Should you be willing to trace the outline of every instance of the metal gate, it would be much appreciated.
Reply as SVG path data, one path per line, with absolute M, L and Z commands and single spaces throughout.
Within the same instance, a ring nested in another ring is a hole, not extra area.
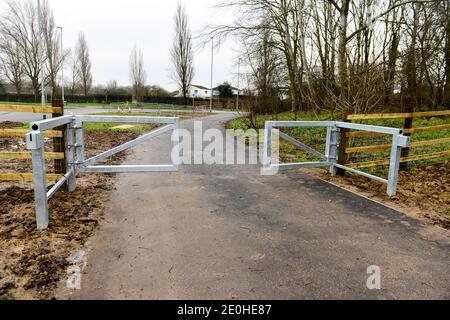
M 337 169 L 341 169 L 382 183 L 387 184 L 387 194 L 390 196 L 395 196 L 397 192 L 398 176 L 400 165 L 400 160 L 402 148 L 410 147 L 410 137 L 403 135 L 402 129 L 339 122 L 327 121 L 270 121 L 265 124 L 264 163 L 263 170 L 269 172 L 277 172 L 283 170 L 310 167 L 330 167 L 331 174 L 336 174 Z M 344 129 L 380 133 L 392 136 L 392 147 L 390 155 L 390 163 L 388 180 L 377 176 L 338 164 L 338 151 L 340 140 L 340 132 Z M 273 155 L 272 151 L 274 134 L 313 155 L 322 160 L 314 162 L 290 163 L 284 164 L 273 163 Z M 298 127 L 304 128 L 311 127 L 318 127 L 327 128 L 327 136 L 326 140 L 325 155 L 311 147 L 280 131 L 276 128 L 293 128 Z
M 49 225 L 48 202 L 52 197 L 65 183 L 70 193 L 76 190 L 76 173 L 120 173 L 153 172 L 171 172 L 178 171 L 179 159 L 172 159 L 172 164 L 162 165 L 142 165 L 96 166 L 95 163 L 131 148 L 139 144 L 173 130 L 172 140 L 173 148 L 172 154 L 179 154 L 180 150 L 179 118 L 155 117 L 81 116 L 68 116 L 32 123 L 31 130 L 26 137 L 28 149 L 32 150 L 33 175 L 37 226 L 39 230 L 45 230 Z M 307 167 L 330 167 L 331 174 L 335 174 L 338 168 L 387 184 L 387 193 L 391 196 L 396 195 L 401 149 L 410 145 L 410 138 L 403 135 L 401 129 L 328 121 L 299 122 L 295 121 L 269 121 L 265 127 L 264 160 L 263 171 L 271 171 Z M 392 148 L 390 158 L 389 178 L 386 179 L 338 164 L 338 152 L 340 133 L 342 129 L 348 129 L 386 134 L 392 136 Z M 126 143 L 91 158 L 85 160 L 83 126 L 85 122 L 111 123 L 158 124 L 163 126 Z M 47 192 L 45 161 L 44 133 L 57 127 L 65 127 L 66 139 L 66 157 L 67 171 L 63 177 Z M 281 164 L 272 162 L 272 137 L 275 133 L 283 139 L 319 158 L 321 161 L 311 162 Z M 285 127 L 321 127 L 327 129 L 326 149 L 324 154 L 286 134 L 276 129 Z
M 179 118 L 159 117 L 154 117 L 80 116 L 66 116 L 32 123 L 30 132 L 26 135 L 27 146 L 32 152 L 33 177 L 37 224 L 38 230 L 45 230 L 49 225 L 48 202 L 52 197 L 66 182 L 70 193 L 76 190 L 76 173 L 126 173 L 149 172 L 171 172 L 178 171 L 178 163 L 163 165 L 132 165 L 110 166 L 96 166 L 95 163 L 110 157 L 151 139 L 173 130 L 172 140 L 173 148 L 178 148 L 180 139 L 178 130 L 179 126 Z M 165 125 L 133 140 L 91 158 L 85 159 L 84 146 L 85 148 L 83 124 L 87 122 L 92 123 L 124 123 Z M 67 172 L 47 193 L 47 183 L 45 165 L 45 155 L 44 132 L 57 127 L 65 127 L 66 139 L 66 158 Z

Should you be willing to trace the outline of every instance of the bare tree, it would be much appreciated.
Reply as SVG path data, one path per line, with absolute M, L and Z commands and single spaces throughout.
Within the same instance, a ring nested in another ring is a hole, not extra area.
M 6 9 L 0 20 L 0 32 L 3 38 L 9 39 L 9 44 L 16 48 L 20 53 L 21 59 L 23 63 L 23 70 L 25 75 L 29 80 L 34 91 L 36 101 L 40 92 L 40 74 L 44 59 L 40 51 L 40 45 L 42 39 L 37 7 L 35 1 L 29 0 L 27 1 L 8 1 L 6 4 Z
M 180 1 L 178 4 L 176 13 L 174 18 L 175 34 L 173 42 L 173 46 L 170 53 L 173 66 L 173 78 L 177 83 L 182 94 L 185 100 L 188 96 L 189 88 L 194 75 L 194 70 L 193 61 L 194 57 L 192 46 L 192 36 L 188 24 L 188 15 L 184 6 Z
M 59 84 L 58 75 L 61 70 L 63 66 L 63 62 L 67 56 L 68 51 L 61 52 L 60 39 L 55 23 L 53 12 L 49 5 L 48 1 L 44 1 L 42 11 L 43 20 L 43 24 L 42 28 L 45 45 L 46 62 L 46 66 L 47 82 L 51 86 L 52 90 L 52 96 L 55 97 L 57 96 L 57 91 Z
M 445 32 L 445 43 L 444 47 L 445 57 L 445 87 L 443 96 L 445 100 L 450 106 L 450 0 L 442 1 L 442 8 L 441 12 L 443 19 L 441 20 L 446 22 L 444 24 Z
M 76 91 L 80 86 L 80 75 L 78 65 L 78 60 L 76 56 L 73 52 L 69 52 L 67 60 L 69 65 L 70 79 L 70 84 L 69 82 L 70 87 L 70 91 L 72 98 L 73 98 L 76 92 Z
M 15 89 L 17 94 L 21 94 L 23 86 L 25 72 L 24 71 L 24 65 L 22 61 L 22 54 L 20 46 L 14 40 L 7 36 L 0 40 L 0 62 L 2 63 L 1 70 L 2 74 L 6 79 L 9 82 L 13 85 Z
M 117 93 L 119 89 L 119 85 L 117 81 L 115 80 L 109 80 L 111 81 L 107 81 L 105 91 L 108 94 L 115 94 Z
M 144 67 L 144 63 L 143 54 L 141 50 L 135 45 L 130 56 L 130 75 L 132 86 L 133 94 L 140 105 L 143 101 L 143 97 L 145 89 L 146 73 Z
M 303 104 L 303 100 L 301 84 L 306 65 L 305 64 L 306 56 L 304 50 L 305 35 L 308 17 L 310 13 L 311 8 L 305 4 L 305 0 L 278 0 L 274 1 L 258 0 L 228 0 L 223 2 L 217 7 L 224 8 L 235 9 L 238 16 L 233 25 L 227 25 L 209 26 L 209 31 L 204 35 L 207 39 L 213 35 L 221 41 L 231 34 L 239 35 L 243 38 L 249 39 L 261 37 L 264 30 L 269 30 L 272 35 L 270 46 L 282 53 L 285 61 L 286 70 L 289 80 L 289 88 L 292 110 L 296 111 L 302 108 Z M 266 17 L 263 21 L 260 17 Z
M 78 39 L 78 42 L 75 49 L 75 53 L 77 64 L 77 72 L 84 95 L 87 96 L 91 89 L 93 80 L 91 71 L 92 65 L 90 58 L 89 50 L 87 42 L 84 33 L 80 32 Z

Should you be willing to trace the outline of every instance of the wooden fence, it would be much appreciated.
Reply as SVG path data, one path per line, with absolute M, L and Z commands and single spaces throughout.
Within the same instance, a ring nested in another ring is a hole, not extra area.
M 411 136 L 415 133 L 419 133 L 444 130 L 450 130 L 450 125 L 448 124 L 424 127 L 414 127 L 413 119 L 420 118 L 443 117 L 450 116 L 450 110 L 442 111 L 407 113 L 375 114 L 358 114 L 348 115 L 345 120 L 349 122 L 369 120 L 386 119 L 404 119 L 410 121 L 405 121 L 405 127 L 402 128 L 405 135 Z M 419 141 L 412 140 L 411 147 L 403 151 L 401 161 L 404 164 L 414 161 L 436 159 L 440 158 L 447 159 L 450 157 L 450 131 L 449 132 L 449 137 L 438 139 Z M 355 131 L 347 131 L 343 133 L 344 144 L 345 148 L 343 148 L 342 153 L 345 165 L 352 168 L 367 168 L 381 166 L 388 166 L 390 162 L 388 159 L 384 160 L 378 160 L 355 163 L 348 163 L 348 156 L 354 154 L 389 150 L 393 146 L 390 144 L 373 145 L 356 147 L 349 146 L 349 140 L 353 138 L 362 138 L 379 137 L 384 135 L 375 133 Z M 448 144 L 448 149 L 444 151 L 418 155 L 410 156 L 408 152 L 412 149 L 429 146 L 442 145 Z
M 55 174 L 47 174 L 47 179 L 49 182 L 58 180 L 63 175 L 62 172 L 64 172 L 62 167 L 65 163 L 64 137 L 65 133 L 63 129 L 59 129 L 45 132 L 45 137 L 53 139 L 54 147 L 54 152 L 50 152 L 46 153 L 46 159 L 55 161 Z M 52 117 L 58 117 L 64 114 L 64 106 L 62 102 L 58 100 L 54 100 L 53 106 L 43 106 L 0 105 L 0 112 L 12 112 L 33 113 L 52 114 Z M 33 177 L 32 173 L 15 173 L 0 173 L 0 181 L 17 181 L 26 182 L 33 181 Z M 0 160 L 31 160 L 32 156 L 32 152 L 2 152 L 0 149 Z M 26 129 L 0 129 L 0 137 L 24 137 L 30 131 Z

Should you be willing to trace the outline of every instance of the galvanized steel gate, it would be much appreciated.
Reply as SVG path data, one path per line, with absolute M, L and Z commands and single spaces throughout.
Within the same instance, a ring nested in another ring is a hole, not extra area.
M 410 137 L 403 135 L 402 129 L 348 123 L 329 121 L 313 121 L 309 122 L 299 121 L 268 121 L 265 126 L 264 159 L 264 165 L 263 170 L 270 172 L 281 170 L 309 167 L 330 167 L 331 174 L 336 174 L 337 169 L 341 169 L 382 183 L 387 184 L 387 194 L 390 196 L 395 196 L 397 191 L 398 177 L 401 153 L 402 149 L 410 146 Z M 380 133 L 392 136 L 392 147 L 390 157 L 389 177 L 386 179 L 364 172 L 338 164 L 338 150 L 340 141 L 340 131 L 344 129 Z M 274 133 L 283 139 L 304 150 L 308 153 L 318 157 L 322 161 L 314 162 L 292 163 L 285 164 L 273 163 L 272 154 L 272 150 L 273 142 L 272 137 Z M 320 127 L 327 128 L 327 137 L 326 141 L 325 154 L 323 154 L 313 148 L 278 130 L 277 128 L 293 128 L 296 127 L 304 128 L 311 127 Z
M 49 223 L 48 208 L 48 200 L 67 182 L 69 193 L 76 190 L 76 172 L 85 173 L 114 173 L 159 172 L 171 172 L 178 171 L 178 163 L 163 165 L 132 165 L 110 166 L 94 166 L 95 163 L 131 148 L 139 144 L 173 130 L 172 140 L 173 148 L 179 148 L 179 118 L 157 117 L 140 117 L 92 116 L 66 116 L 58 118 L 37 122 L 31 124 L 31 132 L 26 135 L 27 148 L 32 150 L 33 176 L 36 212 L 37 226 L 40 231 L 47 228 Z M 85 159 L 83 126 L 85 122 L 94 123 L 118 123 L 151 124 L 166 125 L 122 145 L 102 153 L 89 159 Z M 66 173 L 47 193 L 47 186 L 45 164 L 44 132 L 60 126 L 65 126 L 67 145 L 66 153 L 67 169 Z
M 173 172 L 178 171 L 178 159 L 172 160 L 172 164 L 162 165 L 131 165 L 109 166 L 96 166 L 95 163 L 105 159 L 165 133 L 173 130 L 172 140 L 173 148 L 172 154 L 179 155 L 180 149 L 179 118 L 157 117 L 137 117 L 97 116 L 65 116 L 63 117 L 32 123 L 31 130 L 26 137 L 28 149 L 32 150 L 33 173 L 37 226 L 39 230 L 45 230 L 49 225 L 48 206 L 48 200 L 66 183 L 70 193 L 76 190 L 76 173 L 122 173 L 145 172 Z M 400 163 L 401 149 L 410 145 L 410 138 L 403 135 L 401 129 L 328 121 L 303 122 L 299 121 L 270 121 L 265 124 L 264 159 L 263 171 L 275 171 L 287 169 L 307 167 L 330 167 L 331 174 L 335 174 L 338 168 L 387 184 L 387 193 L 391 196 L 395 195 L 397 190 L 397 181 Z M 389 176 L 388 180 L 338 164 L 338 150 L 340 133 L 341 129 L 349 129 L 387 134 L 392 136 L 392 148 L 391 152 Z M 157 124 L 163 126 L 138 138 L 88 159 L 85 159 L 83 126 L 85 122 L 112 123 Z M 44 132 L 60 126 L 66 127 L 67 147 L 67 172 L 47 193 L 47 186 L 45 164 Z M 272 138 L 274 134 L 322 160 L 315 162 L 291 163 L 285 164 L 273 163 L 272 154 Z M 327 140 L 324 154 L 286 134 L 276 129 L 286 127 L 322 127 L 327 129 Z

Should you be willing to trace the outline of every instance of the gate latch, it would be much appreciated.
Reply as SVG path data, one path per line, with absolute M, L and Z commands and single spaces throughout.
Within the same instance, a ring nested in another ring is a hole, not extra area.
M 399 135 L 398 138 L 398 146 L 405 148 L 406 148 L 410 147 L 411 143 L 411 137 L 402 135 Z
M 26 141 L 27 149 L 30 150 L 36 150 L 42 148 L 44 145 L 44 138 L 42 134 L 41 133 L 33 132 L 29 132 L 26 136 Z

